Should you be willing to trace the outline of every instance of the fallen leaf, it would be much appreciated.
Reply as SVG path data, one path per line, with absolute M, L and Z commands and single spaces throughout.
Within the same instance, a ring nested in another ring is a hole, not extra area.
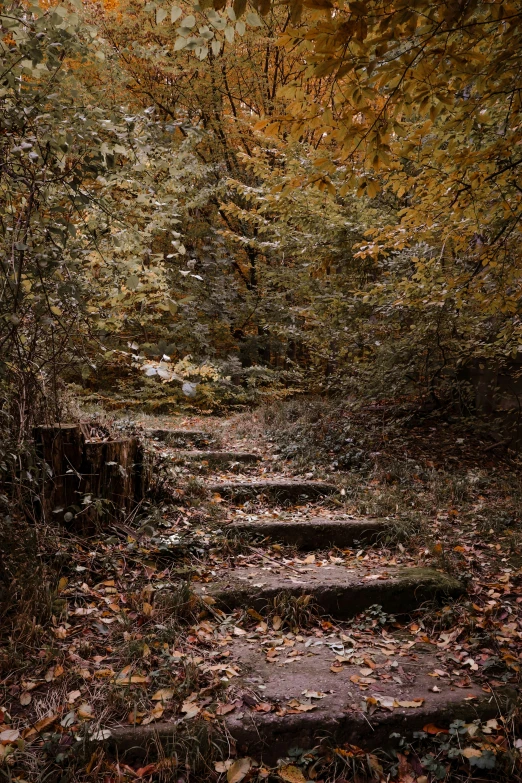
M 147 725 L 153 721 L 158 719 L 162 717 L 164 710 L 163 704 L 159 701 L 154 707 L 148 716 L 142 720 L 142 725 Z
M 477 758 L 482 756 L 482 751 L 476 748 L 470 747 L 469 747 L 462 749 L 461 754 L 468 759 L 473 758 Z
M 85 720 L 89 720 L 93 718 L 94 713 L 92 705 L 85 703 L 80 705 L 77 711 L 79 717 Z
M 227 783 L 240 783 L 246 776 L 250 770 L 251 766 L 251 759 L 248 757 L 245 758 L 237 759 L 230 767 L 227 772 Z
M 100 741 L 105 741 L 111 737 L 112 733 L 109 729 L 100 729 L 95 731 L 90 735 L 93 740 Z
M 280 768 L 278 771 L 278 774 L 281 779 L 287 783 L 306 783 L 306 780 L 301 770 L 295 765 L 290 764 Z
M 167 701 L 173 698 L 174 694 L 174 690 L 171 688 L 161 688 L 155 692 L 151 698 L 155 701 Z
M 181 710 L 185 715 L 185 719 L 190 719 L 196 716 L 200 711 L 200 707 L 193 702 L 185 701 L 182 706 Z
M 51 724 L 56 720 L 57 716 L 56 713 L 48 716 L 41 719 L 34 724 L 34 729 L 38 732 L 42 731 L 45 728 Z
M 217 707 L 216 712 L 219 715 L 225 715 L 235 710 L 237 705 L 234 703 L 229 703 L 227 704 L 221 704 Z
M 275 631 L 279 630 L 281 628 L 282 624 L 282 619 L 279 615 L 275 615 L 272 620 L 272 626 Z
M 438 727 L 435 724 L 431 723 L 423 726 L 423 731 L 431 735 L 444 734 L 448 734 L 449 730 Z
M 71 704 L 78 699 L 81 695 L 81 691 L 79 690 L 75 690 L 70 692 L 67 694 L 67 700 L 69 704 Z
M 420 699 L 416 699 L 409 701 L 399 701 L 397 702 L 399 706 L 406 708 L 417 708 L 421 707 L 424 702 L 424 698 L 418 698 Z
M 156 771 L 158 765 L 156 763 L 152 763 L 138 769 L 135 773 L 137 777 L 142 779 L 147 776 Z
M 272 710 L 273 706 L 271 703 L 265 702 L 259 702 L 253 709 L 259 712 L 269 712 Z
M 214 767 L 216 772 L 221 773 L 226 772 L 231 767 L 234 762 L 233 759 L 229 759 L 224 761 L 215 762 Z
M 0 732 L 0 743 L 5 744 L 9 743 L 14 742 L 19 738 L 20 734 L 19 730 L 11 729 Z
M 26 691 L 24 691 L 20 696 L 20 703 L 22 706 L 26 706 L 30 704 L 32 699 L 32 697 L 30 693 Z

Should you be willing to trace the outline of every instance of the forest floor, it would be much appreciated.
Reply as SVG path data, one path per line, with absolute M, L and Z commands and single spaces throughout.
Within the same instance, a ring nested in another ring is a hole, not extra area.
M 519 684 L 522 643 L 522 484 L 519 457 L 478 431 L 471 421 L 394 420 L 379 408 L 347 410 L 315 401 L 231 416 L 134 417 L 132 428 L 143 435 L 153 460 L 153 497 L 131 518 L 87 538 L 48 530 L 42 543 L 56 575 L 49 613 L 39 622 L 29 617 L 2 647 L 2 724 L 0 728 L 0 770 L 6 780 L 151 781 L 347 781 L 522 780 L 520 732 L 515 711 L 505 705 Z M 203 431 L 182 448 L 150 433 L 155 430 Z M 315 482 L 327 482 L 324 496 L 313 497 Z M 246 464 L 232 456 L 247 452 L 256 460 Z M 257 488 L 238 497 L 236 483 Z M 387 739 L 390 733 L 398 734 L 393 748 Z

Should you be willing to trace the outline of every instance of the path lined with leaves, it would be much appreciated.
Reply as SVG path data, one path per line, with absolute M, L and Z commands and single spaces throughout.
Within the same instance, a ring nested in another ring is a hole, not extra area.
M 406 783 L 444 779 L 450 768 L 496 775 L 501 762 L 517 769 L 520 745 L 507 708 L 517 676 L 520 633 L 516 569 L 491 562 L 498 571 L 471 581 L 462 578 L 465 568 L 445 570 L 434 546 L 430 567 L 397 535 L 391 518 L 372 519 L 352 514 L 343 492 L 344 474 L 325 475 L 315 469 L 300 475 L 259 432 L 240 439 L 228 422 L 212 423 L 207 431 L 143 430 L 154 457 L 157 501 L 134 518 L 93 539 L 64 537 L 54 543 L 65 567 L 54 598 L 52 627 L 39 630 L 41 641 L 3 681 L 3 721 L 0 738 L 3 763 L 22 770 L 25 780 L 38 780 L 36 769 L 74 769 L 72 780 L 115 782 L 125 780 L 220 780 L 237 783 L 242 780 L 339 781 L 356 769 L 360 781 L 392 779 Z M 465 529 L 454 554 L 469 566 L 484 557 Z M 463 621 L 472 595 L 474 622 Z

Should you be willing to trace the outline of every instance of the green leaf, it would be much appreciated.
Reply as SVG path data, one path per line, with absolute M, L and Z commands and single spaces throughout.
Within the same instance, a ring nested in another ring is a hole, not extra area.
M 126 279 L 126 287 L 131 290 L 135 290 L 137 289 L 140 282 L 139 277 L 133 274 Z
M 167 11 L 163 8 L 159 7 L 156 11 L 156 24 L 160 24 L 166 19 L 167 15 Z
M 249 12 L 246 16 L 246 21 L 249 26 L 254 27 L 258 27 L 262 26 L 262 23 L 257 13 L 255 12 Z

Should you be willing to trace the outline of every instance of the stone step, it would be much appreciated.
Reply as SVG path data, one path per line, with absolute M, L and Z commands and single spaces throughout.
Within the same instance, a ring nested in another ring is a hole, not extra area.
M 374 638 L 347 642 L 352 629 L 347 629 L 345 634 L 321 639 L 304 634 L 287 646 L 281 634 L 272 633 L 272 640 L 265 635 L 230 641 L 226 648 L 232 654 L 226 660 L 240 675 L 230 680 L 231 694 L 220 693 L 220 702 L 237 701 L 236 709 L 222 720 L 236 742 L 239 756 L 248 755 L 270 766 L 286 756 L 291 747 L 310 749 L 324 741 L 353 744 L 366 749 L 400 747 L 399 740 L 431 724 L 446 731 L 454 720 L 470 723 L 477 718 L 488 721 L 517 700 L 516 692 L 509 690 L 486 692 L 461 668 L 457 674 L 455 660 L 447 660 L 444 653 L 433 646 L 379 633 Z M 177 720 L 140 727 L 121 727 L 112 730 L 111 743 L 121 752 L 139 757 L 157 749 L 158 740 L 167 752 L 175 735 Z
M 280 501 L 305 502 L 338 492 L 335 484 L 319 481 L 272 479 L 274 480 L 265 479 L 252 481 L 234 482 L 223 482 L 208 484 L 207 489 L 214 494 L 240 502 L 254 499 L 259 496 L 263 496 L 275 502 Z
M 174 459 L 178 462 L 205 462 L 211 465 L 229 465 L 230 463 L 249 464 L 254 464 L 262 458 L 257 454 L 245 452 L 221 451 L 208 451 L 198 450 L 196 451 L 180 451 L 176 453 Z
M 356 567 L 350 568 L 340 565 L 328 565 L 264 566 L 231 568 L 228 574 L 223 574 L 207 584 L 195 582 L 192 589 L 200 596 L 210 595 L 220 607 L 230 610 L 240 607 L 264 611 L 282 592 L 291 596 L 312 595 L 316 609 L 320 612 L 341 620 L 350 618 L 373 605 L 380 605 L 384 612 L 397 614 L 410 612 L 428 600 L 458 596 L 463 592 L 458 579 L 430 568 L 383 567 L 381 571 L 367 570 L 358 562 Z
M 188 430 L 164 428 L 157 428 L 144 430 L 145 437 L 160 440 L 169 446 L 181 448 L 187 446 L 192 446 L 199 449 L 214 445 L 217 439 L 209 432 L 197 430 Z
M 339 647 L 315 646 L 316 637 L 305 637 L 274 657 L 272 645 L 238 640 L 231 644 L 231 659 L 242 674 L 234 682 L 235 690 L 255 695 L 256 701 L 276 706 L 271 712 L 259 712 L 246 704 L 226 717 L 227 728 L 239 746 L 266 763 L 274 763 L 292 747 L 312 748 L 326 736 L 367 749 L 389 745 L 391 734 L 410 735 L 430 723 L 446 730 L 454 720 L 461 719 L 470 722 L 479 716 L 490 718 L 498 715 L 499 707 L 496 694 L 486 694 L 478 683 L 473 683 L 464 671 L 458 676 L 452 674 L 456 663 L 436 656 L 436 648 L 430 645 L 413 646 L 389 644 L 389 652 L 370 643 L 350 653 L 351 645 L 337 639 Z M 296 702 L 314 709 L 296 713 Z M 448 676 L 431 677 L 435 669 L 446 672 Z M 306 696 L 311 692 L 319 694 L 322 698 Z
M 389 523 L 372 519 L 334 518 L 323 518 L 319 517 L 308 519 L 279 519 L 248 521 L 235 521 L 229 525 L 227 529 L 241 534 L 252 533 L 266 537 L 278 542 L 286 543 L 301 549 L 324 549 L 330 546 L 335 546 L 340 548 L 353 546 L 354 542 L 365 542 L 374 541 L 389 529 Z

